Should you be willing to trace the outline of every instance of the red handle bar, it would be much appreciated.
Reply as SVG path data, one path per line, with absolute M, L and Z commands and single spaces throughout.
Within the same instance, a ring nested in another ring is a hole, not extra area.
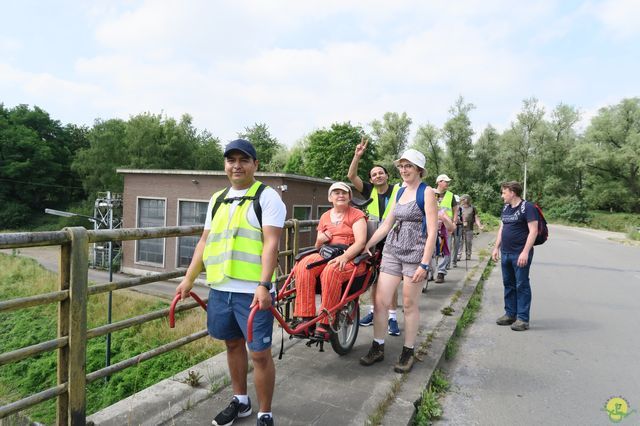
M 177 304 L 181 298 L 181 294 L 176 294 L 170 306 L 169 317 L 169 324 L 170 328 L 175 328 L 175 308 Z M 207 306 L 197 294 L 193 292 L 188 293 L 206 312 Z

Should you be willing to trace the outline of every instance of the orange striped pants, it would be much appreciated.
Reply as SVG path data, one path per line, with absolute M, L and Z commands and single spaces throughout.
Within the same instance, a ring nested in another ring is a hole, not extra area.
M 364 274 L 366 270 L 366 265 L 364 261 L 356 267 L 353 262 L 348 262 L 342 271 L 338 270 L 336 264 L 328 265 L 326 263 L 310 269 L 305 268 L 309 264 L 322 259 L 319 254 L 313 253 L 300 260 L 295 266 L 292 272 L 295 278 L 296 296 L 295 303 L 294 316 L 301 317 L 316 317 L 315 296 L 315 290 L 317 279 L 320 276 L 321 288 L 321 305 L 320 310 L 324 307 L 330 308 L 335 306 L 340 301 L 342 294 L 342 283 L 347 282 L 350 278 L 354 269 L 357 269 L 356 275 Z M 328 323 L 328 319 L 326 318 L 319 322 L 326 324 Z

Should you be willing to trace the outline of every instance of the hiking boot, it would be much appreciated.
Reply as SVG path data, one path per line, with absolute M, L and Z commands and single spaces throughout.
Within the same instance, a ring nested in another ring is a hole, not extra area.
M 513 324 L 515 321 L 516 323 L 516 318 L 512 317 L 509 316 L 505 314 L 497 319 L 496 322 L 497 325 L 505 326 Z
M 274 425 L 274 421 L 272 416 L 268 414 L 264 414 L 258 418 L 257 421 L 257 426 L 272 426 Z
M 216 416 L 212 422 L 212 425 L 217 426 L 228 426 L 232 425 L 237 418 L 243 418 L 248 416 L 252 414 L 251 402 L 249 398 L 248 404 L 244 404 L 240 403 L 238 399 L 234 396 L 231 401 L 229 405 Z
M 435 283 L 444 283 L 445 279 L 444 278 L 444 274 L 442 273 L 438 273 L 436 278 Z
M 414 349 L 403 346 L 402 352 L 400 356 L 399 360 L 394 367 L 394 371 L 398 373 L 407 373 L 411 370 L 414 363 Z
M 528 329 L 529 329 L 529 323 L 518 319 L 511 325 L 511 329 L 515 331 L 524 331 Z
M 394 336 L 398 336 L 400 335 L 400 331 L 397 320 L 392 318 L 389 318 L 388 323 L 388 334 Z
M 368 353 L 366 356 L 360 358 L 360 364 L 365 366 L 369 366 L 373 364 L 384 360 L 384 343 L 380 344 L 375 341 L 373 341 Z
M 373 325 L 373 320 L 374 315 L 373 312 L 369 312 L 366 316 L 359 321 L 359 325 L 365 327 L 367 327 Z
M 466 255 L 466 260 L 471 260 L 471 255 L 469 254 Z

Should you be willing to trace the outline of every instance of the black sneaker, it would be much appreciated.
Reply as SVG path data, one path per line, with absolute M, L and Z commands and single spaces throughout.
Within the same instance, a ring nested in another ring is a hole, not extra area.
M 274 422 L 273 417 L 268 414 L 264 414 L 258 418 L 257 421 L 257 426 L 273 426 Z
M 212 422 L 212 425 L 217 426 L 228 426 L 232 425 L 237 418 L 243 418 L 248 416 L 252 414 L 251 402 L 249 398 L 248 404 L 244 404 L 240 403 L 238 399 L 234 396 L 228 406 L 217 415 Z

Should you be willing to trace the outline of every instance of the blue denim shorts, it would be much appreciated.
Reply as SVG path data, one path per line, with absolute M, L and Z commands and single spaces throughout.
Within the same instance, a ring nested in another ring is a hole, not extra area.
M 207 326 L 209 335 L 219 340 L 231 340 L 239 338 L 247 339 L 247 323 L 250 310 L 250 305 L 253 299 L 254 294 L 234 293 L 210 289 L 207 307 Z M 274 317 L 270 310 L 258 310 L 254 318 L 253 327 L 253 341 L 247 345 L 251 352 L 260 352 L 271 348 L 272 340 L 272 333 Z

